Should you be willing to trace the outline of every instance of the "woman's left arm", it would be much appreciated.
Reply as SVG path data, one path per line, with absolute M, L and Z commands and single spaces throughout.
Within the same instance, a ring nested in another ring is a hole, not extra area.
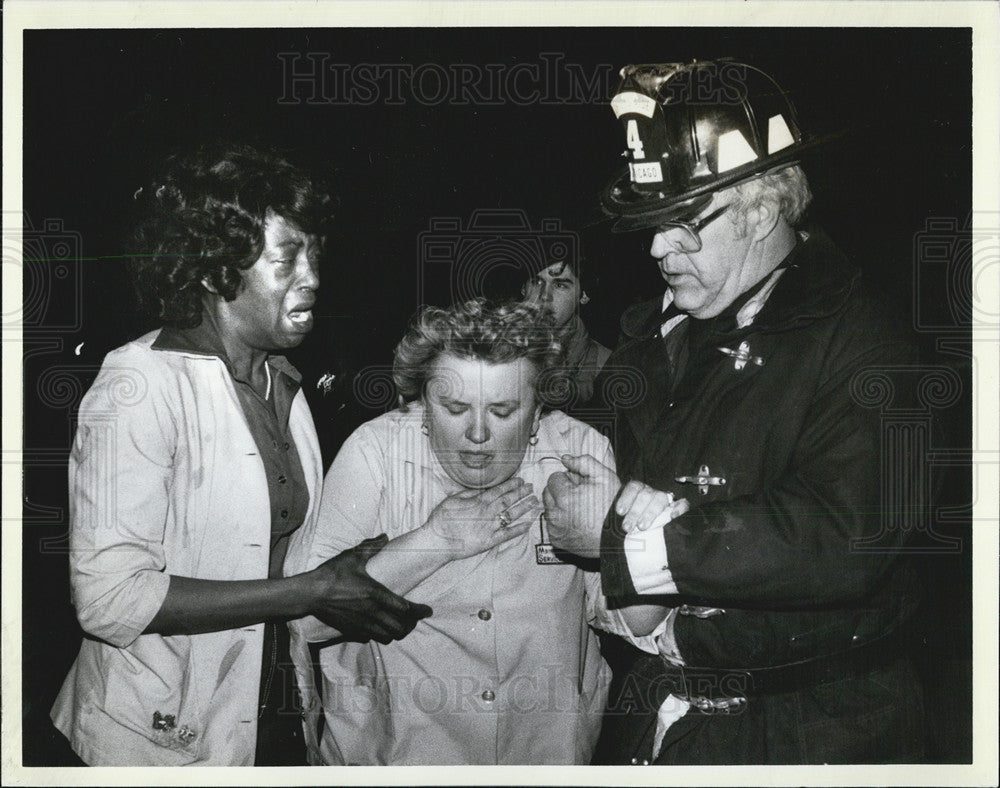
M 488 490 L 465 490 L 448 497 L 437 506 L 424 526 L 396 536 L 368 561 L 366 569 L 369 576 L 400 596 L 407 593 L 448 562 L 469 555 L 477 554 L 524 533 L 530 526 L 530 521 L 516 522 L 527 511 L 538 511 L 538 501 L 517 477 Z M 383 496 L 391 493 L 392 476 L 386 470 L 385 436 L 364 424 L 345 442 L 326 475 L 318 516 L 311 531 L 294 535 L 285 567 L 286 573 L 310 570 L 361 541 L 377 536 L 380 529 L 378 509 Z M 294 624 L 311 643 L 328 640 L 343 634 L 313 617 L 305 617 Z M 506 528 L 499 523 L 499 512 L 506 508 L 513 521 Z
M 371 577 L 400 595 L 406 594 L 443 566 L 451 561 L 479 554 L 522 535 L 531 527 L 532 520 L 525 515 L 537 515 L 541 506 L 529 487 L 518 476 L 486 490 L 464 490 L 447 497 L 434 509 L 424 525 L 392 540 L 384 549 L 369 560 L 367 570 Z M 501 510 L 506 513 L 510 525 L 503 525 L 499 518 Z

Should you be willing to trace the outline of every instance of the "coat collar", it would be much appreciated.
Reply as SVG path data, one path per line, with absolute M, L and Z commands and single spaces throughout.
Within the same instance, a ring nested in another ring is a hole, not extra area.
M 844 305 L 852 291 L 856 288 L 861 275 L 860 269 L 849 260 L 820 227 L 812 226 L 804 231 L 806 238 L 793 249 L 790 265 L 757 317 L 755 325 L 758 330 L 776 332 L 798 327 L 838 312 Z
M 233 376 L 233 369 L 212 318 L 204 312 L 202 319 L 197 326 L 190 328 L 181 328 L 173 326 L 164 326 L 150 347 L 154 350 L 177 352 L 219 358 Z M 301 373 L 282 355 L 268 355 L 267 362 L 272 368 L 288 376 L 297 384 L 301 384 Z
M 590 343 L 590 337 L 585 325 L 579 315 L 574 315 L 567 327 L 561 333 L 560 339 L 566 355 L 566 362 L 569 367 L 574 368 L 582 362 Z
M 752 325 L 755 331 L 778 332 L 804 325 L 837 312 L 843 305 L 859 279 L 860 272 L 833 243 L 821 228 L 812 224 L 799 233 L 799 241 L 784 262 L 786 268 L 780 276 Z M 623 315 L 621 325 L 623 333 L 630 338 L 643 338 L 651 335 L 659 329 L 663 301 L 660 297 L 631 306 Z

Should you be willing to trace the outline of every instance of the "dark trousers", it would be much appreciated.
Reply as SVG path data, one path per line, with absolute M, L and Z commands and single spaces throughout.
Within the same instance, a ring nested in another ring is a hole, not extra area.
M 262 672 L 259 700 L 259 710 L 255 766 L 287 766 L 306 765 L 306 760 L 300 704 L 298 698 L 294 669 L 290 656 L 289 631 L 286 622 L 268 622 L 265 626 Z
M 656 678 L 664 672 L 660 658 L 645 655 L 634 659 L 626 672 L 616 678 L 594 760 L 597 764 L 623 764 L 644 763 L 686 765 L 740 764 L 919 763 L 925 758 L 922 687 L 908 657 L 899 656 L 862 675 L 854 675 L 790 692 L 748 698 L 748 702 L 732 713 L 705 713 L 692 708 L 668 729 L 656 759 L 652 753 L 659 706 L 668 686 Z

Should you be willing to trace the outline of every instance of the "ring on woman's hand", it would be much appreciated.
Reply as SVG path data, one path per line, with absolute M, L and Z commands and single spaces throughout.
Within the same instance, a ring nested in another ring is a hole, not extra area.
M 501 527 L 505 527 L 509 526 L 512 521 L 511 517 L 507 510 L 504 510 L 499 513 L 498 517 Z

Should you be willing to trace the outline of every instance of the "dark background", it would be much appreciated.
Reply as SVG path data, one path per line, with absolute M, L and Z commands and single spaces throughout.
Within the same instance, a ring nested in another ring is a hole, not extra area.
M 121 240 L 133 217 L 131 196 L 165 153 L 203 141 L 232 138 L 277 146 L 311 167 L 332 174 L 342 206 L 323 275 L 315 330 L 290 358 L 302 371 L 327 463 L 348 432 L 389 405 L 388 388 L 377 386 L 411 315 L 420 302 L 446 303 L 461 292 L 446 267 L 429 270 L 420 254 L 428 239 L 468 241 L 473 210 L 501 209 L 526 218 L 542 240 L 560 233 L 540 230 L 542 219 L 557 218 L 582 248 L 592 301 L 583 316 L 598 339 L 613 346 L 620 313 L 630 302 L 663 291 L 648 254 L 648 234 L 612 235 L 606 225 L 589 226 L 600 190 L 621 163 L 622 133 L 608 105 L 622 64 L 733 56 L 763 68 L 791 93 L 806 131 L 848 126 L 852 135 L 805 162 L 816 198 L 812 212 L 892 303 L 913 321 L 925 362 L 954 368 L 963 383 L 957 404 L 935 411 L 935 451 L 954 460 L 952 468 L 933 472 L 943 489 L 931 530 L 914 534 L 930 591 L 912 645 L 926 682 L 931 761 L 971 761 L 971 497 L 970 254 L 966 225 L 971 209 L 971 36 L 964 29 L 535 29 L 111 30 L 26 32 L 24 54 L 25 355 L 24 666 L 25 765 L 52 764 L 53 735 L 46 716 L 80 641 L 68 593 L 66 461 L 79 402 L 106 352 L 153 326 L 135 310 Z M 456 88 L 432 104 L 437 85 L 428 71 L 422 90 L 403 78 L 394 97 L 387 79 L 361 86 L 351 102 L 331 75 L 326 84 L 292 83 L 279 53 L 299 53 L 299 73 L 316 64 L 441 64 L 495 64 L 502 74 L 522 62 L 539 70 L 518 82 L 521 97 L 478 83 L 488 99 L 463 102 Z M 520 270 L 493 269 L 482 284 L 493 293 L 517 288 Z M 324 372 L 339 373 L 332 391 L 323 397 L 314 385 Z M 364 401 L 354 395 L 354 373 L 368 367 Z M 434 219 L 456 219 L 458 229 L 427 234 Z M 942 552 L 936 534 L 960 538 L 957 549 Z M 544 76 L 547 62 L 559 81 Z

